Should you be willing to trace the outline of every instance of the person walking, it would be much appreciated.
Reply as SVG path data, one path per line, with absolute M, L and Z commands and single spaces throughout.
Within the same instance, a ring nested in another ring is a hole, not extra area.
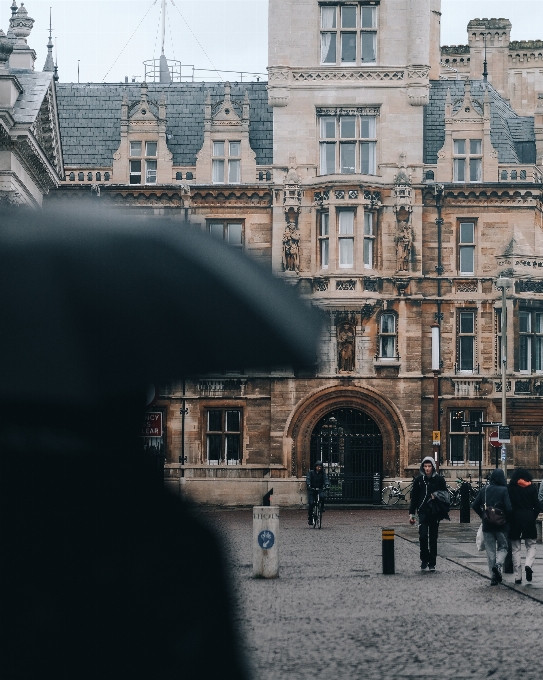
M 313 524 L 313 508 L 316 502 L 320 499 L 322 503 L 322 511 L 324 511 L 324 500 L 326 496 L 326 490 L 330 485 L 328 475 L 324 470 L 322 461 L 317 461 L 314 466 L 314 468 L 307 473 L 306 482 L 308 497 L 308 524 L 312 526 Z
M 441 517 L 432 510 L 431 501 L 439 497 L 436 492 L 447 492 L 445 479 L 437 473 L 436 463 L 430 455 L 423 459 L 420 468 L 421 473 L 414 481 L 409 510 L 409 515 L 411 524 L 415 523 L 415 512 L 419 517 L 419 536 L 421 569 L 424 570 L 435 571 L 436 567 L 438 531 Z
M 486 550 L 489 570 L 491 577 L 491 586 L 495 586 L 502 582 L 502 567 L 508 551 L 507 535 L 509 530 L 507 519 L 510 517 L 512 509 L 504 473 L 502 469 L 494 469 L 490 476 L 489 483 L 481 488 L 471 507 L 482 519 L 484 541 Z M 492 523 L 485 512 L 487 508 L 494 508 L 505 514 L 505 522 L 501 524 Z
M 542 510 L 541 504 L 538 498 L 537 487 L 532 484 L 533 477 L 529 471 L 523 468 L 517 468 L 512 474 L 508 487 L 512 510 L 511 526 L 509 534 L 511 545 L 515 580 L 515 584 L 522 584 L 521 551 L 521 540 L 524 539 L 526 550 L 525 567 L 526 581 L 532 582 L 533 566 L 536 554 L 536 541 L 537 537 L 536 518 Z
M 543 508 L 543 479 L 540 483 L 538 497 L 538 499 L 542 505 Z

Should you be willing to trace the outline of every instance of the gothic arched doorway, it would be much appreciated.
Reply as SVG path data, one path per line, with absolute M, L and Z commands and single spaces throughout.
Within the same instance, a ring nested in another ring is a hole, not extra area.
M 374 484 L 377 483 L 379 491 L 383 464 L 383 438 L 377 423 L 368 415 L 360 410 L 352 408 L 341 408 L 329 412 L 318 421 L 311 434 L 310 453 L 310 464 L 312 468 L 317 460 L 322 460 L 330 479 L 331 486 L 328 496 L 329 502 L 351 502 L 370 503 L 374 502 Z

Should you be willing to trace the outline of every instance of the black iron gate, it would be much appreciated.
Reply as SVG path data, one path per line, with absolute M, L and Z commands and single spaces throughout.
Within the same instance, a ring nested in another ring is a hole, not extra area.
M 350 408 L 333 410 L 318 422 L 311 436 L 310 463 L 312 468 L 317 460 L 322 460 L 330 480 L 331 486 L 328 496 L 328 502 L 353 502 L 374 503 L 374 485 L 382 480 L 382 436 L 379 428 L 375 421 L 362 411 Z

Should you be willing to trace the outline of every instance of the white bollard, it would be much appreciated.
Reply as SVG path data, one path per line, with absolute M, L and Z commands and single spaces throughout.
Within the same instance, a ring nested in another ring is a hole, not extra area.
M 277 578 L 279 569 L 278 540 L 279 518 L 279 506 L 255 506 L 253 509 L 253 577 L 258 578 Z

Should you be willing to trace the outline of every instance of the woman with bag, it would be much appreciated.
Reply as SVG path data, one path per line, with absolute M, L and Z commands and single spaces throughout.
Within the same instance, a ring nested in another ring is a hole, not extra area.
M 509 482 L 508 489 L 512 507 L 512 516 L 509 537 L 511 541 L 515 580 L 515 584 L 522 584 L 521 555 L 521 539 L 524 539 L 526 549 L 525 572 L 527 581 L 532 582 L 533 566 L 536 554 L 536 542 L 537 536 L 536 519 L 541 509 L 541 505 L 538 499 L 537 488 L 531 483 L 533 478 L 529 471 L 523 468 L 517 468 L 513 473 Z
M 483 534 L 492 586 L 498 585 L 502 580 L 502 567 L 508 550 L 507 535 L 509 528 L 507 521 L 512 509 L 504 473 L 501 469 L 494 469 L 490 476 L 489 484 L 481 488 L 471 507 L 482 519 Z

